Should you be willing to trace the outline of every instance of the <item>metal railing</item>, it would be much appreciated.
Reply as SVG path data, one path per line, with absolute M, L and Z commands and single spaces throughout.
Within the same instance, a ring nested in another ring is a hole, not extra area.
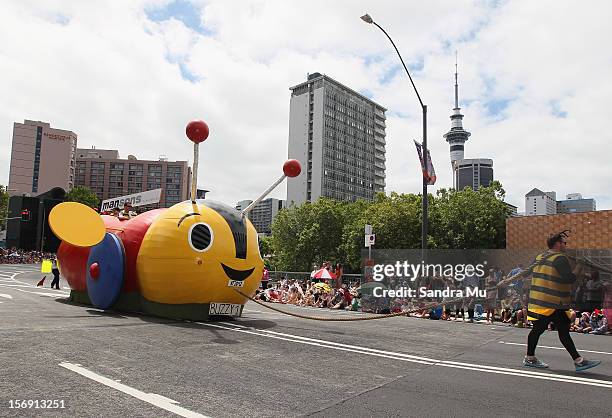
M 311 280 L 311 272 L 299 272 L 277 271 L 269 271 L 269 282 L 275 282 L 280 281 L 284 278 L 291 280 L 297 280 L 301 282 L 304 281 Z M 357 282 L 360 284 L 365 281 L 365 280 L 362 274 L 342 274 L 342 282 L 347 284 L 351 284 Z

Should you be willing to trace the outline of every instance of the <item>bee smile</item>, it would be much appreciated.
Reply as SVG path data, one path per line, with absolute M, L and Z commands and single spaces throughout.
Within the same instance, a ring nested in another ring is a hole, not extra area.
M 221 264 L 226 274 L 230 279 L 238 281 L 242 281 L 246 279 L 254 270 L 254 268 L 253 268 L 246 270 L 236 270 L 222 263 Z

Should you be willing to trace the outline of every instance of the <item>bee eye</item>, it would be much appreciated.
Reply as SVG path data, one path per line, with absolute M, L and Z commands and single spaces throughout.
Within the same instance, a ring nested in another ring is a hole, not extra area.
M 213 232 L 209 225 L 202 223 L 196 223 L 190 227 L 188 234 L 188 238 L 190 246 L 196 251 L 200 252 L 204 252 L 208 250 L 211 246 L 213 242 Z

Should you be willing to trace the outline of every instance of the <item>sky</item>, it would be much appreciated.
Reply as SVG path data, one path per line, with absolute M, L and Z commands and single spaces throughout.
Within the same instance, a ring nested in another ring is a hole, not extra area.
M 305 81 L 308 73 L 321 72 L 348 86 L 387 108 L 386 192 L 421 193 L 421 173 L 413 139 L 421 140 L 421 107 L 393 47 L 379 29 L 358 18 L 366 12 L 391 35 L 409 69 L 428 112 L 428 143 L 439 180 L 429 191 L 452 186 L 449 147 L 442 135 L 449 130 L 454 98 L 455 50 L 458 56 L 459 93 L 465 129 L 472 133 L 466 144 L 465 158 L 493 158 L 495 178 L 504 186 L 507 201 L 524 211 L 524 195 L 534 188 L 557 192 L 558 199 L 573 191 L 597 200 L 597 209 L 612 209 L 612 137 L 609 120 L 612 101 L 612 48 L 608 47 L 612 34 L 612 2 L 603 0 L 583 3 L 562 0 L 546 1 L 362 1 L 224 0 L 218 1 L 188 0 L 3 0 L 0 4 L 0 92 L 0 184 L 7 184 L 13 123 L 26 119 L 50 122 L 52 127 L 76 132 L 80 148 L 118 149 L 124 159 L 131 153 L 141 159 L 193 160 L 193 146 L 184 135 L 187 122 L 201 118 L 210 126 L 210 136 L 200 147 L 199 187 L 211 190 L 207 197 L 233 205 L 239 200 L 256 198 L 282 174 L 282 165 L 287 157 L 290 87 Z M 269 196 L 286 198 L 285 182 Z

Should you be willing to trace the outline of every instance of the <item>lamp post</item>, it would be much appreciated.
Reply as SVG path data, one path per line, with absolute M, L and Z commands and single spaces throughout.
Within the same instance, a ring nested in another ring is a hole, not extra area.
M 427 168 L 427 105 L 423 104 L 420 96 L 409 72 L 407 67 L 402 58 L 398 49 L 391 38 L 383 28 L 374 21 L 368 13 L 360 17 L 365 23 L 373 24 L 383 32 L 389 40 L 394 48 L 409 78 L 422 108 L 422 120 L 423 140 L 422 144 L 423 148 L 423 158 Z M 425 260 L 425 251 L 427 248 L 428 222 L 428 208 L 427 179 L 423 175 L 422 190 L 422 243 L 423 257 Z

